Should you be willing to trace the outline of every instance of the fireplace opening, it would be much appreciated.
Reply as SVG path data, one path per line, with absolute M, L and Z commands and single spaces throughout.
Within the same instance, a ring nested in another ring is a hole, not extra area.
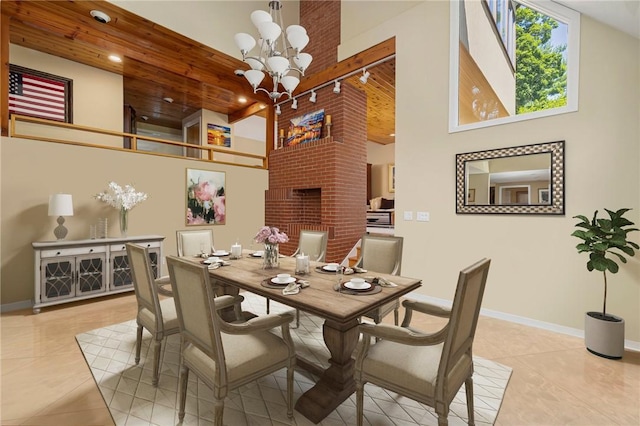
M 305 224 L 321 224 L 322 219 L 321 214 L 321 188 L 311 188 L 309 189 L 294 189 L 292 192 L 292 206 L 295 210 L 295 213 L 292 218 L 292 223 Z

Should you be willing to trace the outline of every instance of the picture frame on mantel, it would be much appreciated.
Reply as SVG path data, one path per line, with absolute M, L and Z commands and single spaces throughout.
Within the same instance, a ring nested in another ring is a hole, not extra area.
M 226 222 L 226 176 L 225 172 L 194 169 L 186 169 L 186 226 L 211 225 L 224 225 Z
M 396 164 L 392 163 L 388 165 L 388 192 L 393 193 L 395 192 L 395 165 Z

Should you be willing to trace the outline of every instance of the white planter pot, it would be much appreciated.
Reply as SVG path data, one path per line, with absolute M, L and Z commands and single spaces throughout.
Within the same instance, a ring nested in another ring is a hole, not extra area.
M 606 314 L 616 320 L 614 321 L 608 321 L 594 317 L 593 314 L 601 314 L 598 312 L 587 312 L 585 315 L 585 344 L 587 349 L 592 353 L 599 356 L 612 359 L 618 359 L 622 358 L 624 351 L 624 330 L 625 324 L 623 319 L 614 315 Z

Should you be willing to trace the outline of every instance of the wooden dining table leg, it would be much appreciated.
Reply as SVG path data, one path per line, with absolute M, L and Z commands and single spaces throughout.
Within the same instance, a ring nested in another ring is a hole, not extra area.
M 354 369 L 354 361 L 351 356 L 357 345 L 359 333 L 358 329 L 359 321 L 356 319 L 346 323 L 341 323 L 325 320 L 323 327 L 323 335 L 325 343 L 331 354 L 329 361 L 330 365 L 323 373 L 317 383 L 297 400 L 295 409 L 314 423 L 318 423 L 326 417 L 351 395 L 355 392 Z

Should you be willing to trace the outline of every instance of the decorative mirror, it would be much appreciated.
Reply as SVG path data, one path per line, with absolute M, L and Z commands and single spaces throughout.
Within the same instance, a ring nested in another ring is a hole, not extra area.
M 536 144 L 460 154 L 456 154 L 456 214 L 537 214 L 564 215 L 564 140 L 550 143 Z

